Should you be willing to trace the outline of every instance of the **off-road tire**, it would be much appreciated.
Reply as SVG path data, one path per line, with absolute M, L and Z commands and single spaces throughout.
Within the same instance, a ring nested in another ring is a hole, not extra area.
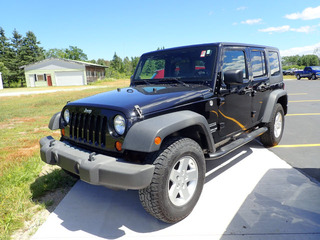
M 270 147 L 278 145 L 282 137 L 284 128 L 284 112 L 283 108 L 281 104 L 277 103 L 274 108 L 272 114 L 271 121 L 267 124 L 266 125 L 268 128 L 267 132 L 260 136 L 260 139 L 263 145 L 267 147 Z
M 187 138 L 173 138 L 163 144 L 165 145 L 160 150 L 149 157 L 148 161 L 152 161 L 155 166 L 155 170 L 151 184 L 146 188 L 138 191 L 141 203 L 145 210 L 158 219 L 164 222 L 171 223 L 175 223 L 185 218 L 191 213 L 201 194 L 203 187 L 205 175 L 205 159 L 201 148 L 198 143 L 191 139 Z M 183 187 L 187 188 L 187 192 L 191 192 L 188 200 L 184 199 Z M 173 176 L 180 181 L 173 182 L 172 180 Z M 177 195 L 174 194 L 178 191 Z M 183 177 L 183 171 L 185 172 Z

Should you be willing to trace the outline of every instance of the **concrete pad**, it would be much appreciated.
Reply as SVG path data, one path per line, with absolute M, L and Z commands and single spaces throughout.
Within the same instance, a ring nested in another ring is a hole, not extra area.
M 100 187 L 90 185 L 81 181 L 76 184 L 46 221 L 39 229 L 32 239 L 149 239 L 155 240 L 160 239 L 198 239 L 221 239 L 226 240 L 241 239 L 320 239 L 320 187 L 318 183 L 312 182 L 298 171 L 292 168 L 273 153 L 254 142 L 219 160 L 211 161 L 207 163 L 206 183 L 199 201 L 192 213 L 184 220 L 176 224 L 164 224 L 146 213 L 140 204 L 137 191 L 115 191 Z

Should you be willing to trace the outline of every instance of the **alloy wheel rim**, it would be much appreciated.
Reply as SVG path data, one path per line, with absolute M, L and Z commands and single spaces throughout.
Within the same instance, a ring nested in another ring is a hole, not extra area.
M 190 156 L 185 156 L 178 160 L 175 164 L 171 171 L 169 178 L 168 191 L 169 198 L 172 204 L 176 206 L 180 206 L 184 205 L 190 201 L 195 192 L 198 181 L 198 167 L 195 159 Z
M 279 138 L 281 134 L 282 130 L 282 126 L 283 122 L 282 116 L 280 112 L 278 112 L 275 119 L 274 128 L 274 134 L 276 138 Z

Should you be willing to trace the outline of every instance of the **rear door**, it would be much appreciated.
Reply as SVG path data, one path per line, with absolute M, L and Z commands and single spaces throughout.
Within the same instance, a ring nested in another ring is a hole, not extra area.
M 265 97 L 268 93 L 270 89 L 270 85 L 268 73 L 267 68 L 267 58 L 265 50 L 261 48 L 250 48 L 249 50 L 251 59 L 252 79 L 252 94 L 251 92 L 252 100 L 252 104 L 251 115 L 253 123 L 257 122 L 262 116 L 259 114 L 264 101 Z

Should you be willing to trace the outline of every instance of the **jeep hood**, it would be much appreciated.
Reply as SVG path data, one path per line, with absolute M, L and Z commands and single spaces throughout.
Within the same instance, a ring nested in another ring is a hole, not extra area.
M 142 85 L 140 86 L 132 87 L 116 90 L 95 95 L 68 103 L 68 105 L 90 107 L 107 109 L 119 111 L 125 114 L 129 118 L 132 114 L 136 105 L 138 105 L 141 110 L 143 115 L 147 115 L 152 113 L 192 102 L 201 100 L 209 96 L 212 96 L 212 92 L 209 87 L 200 85 L 194 86 L 168 86 L 164 85 L 148 86 Z

